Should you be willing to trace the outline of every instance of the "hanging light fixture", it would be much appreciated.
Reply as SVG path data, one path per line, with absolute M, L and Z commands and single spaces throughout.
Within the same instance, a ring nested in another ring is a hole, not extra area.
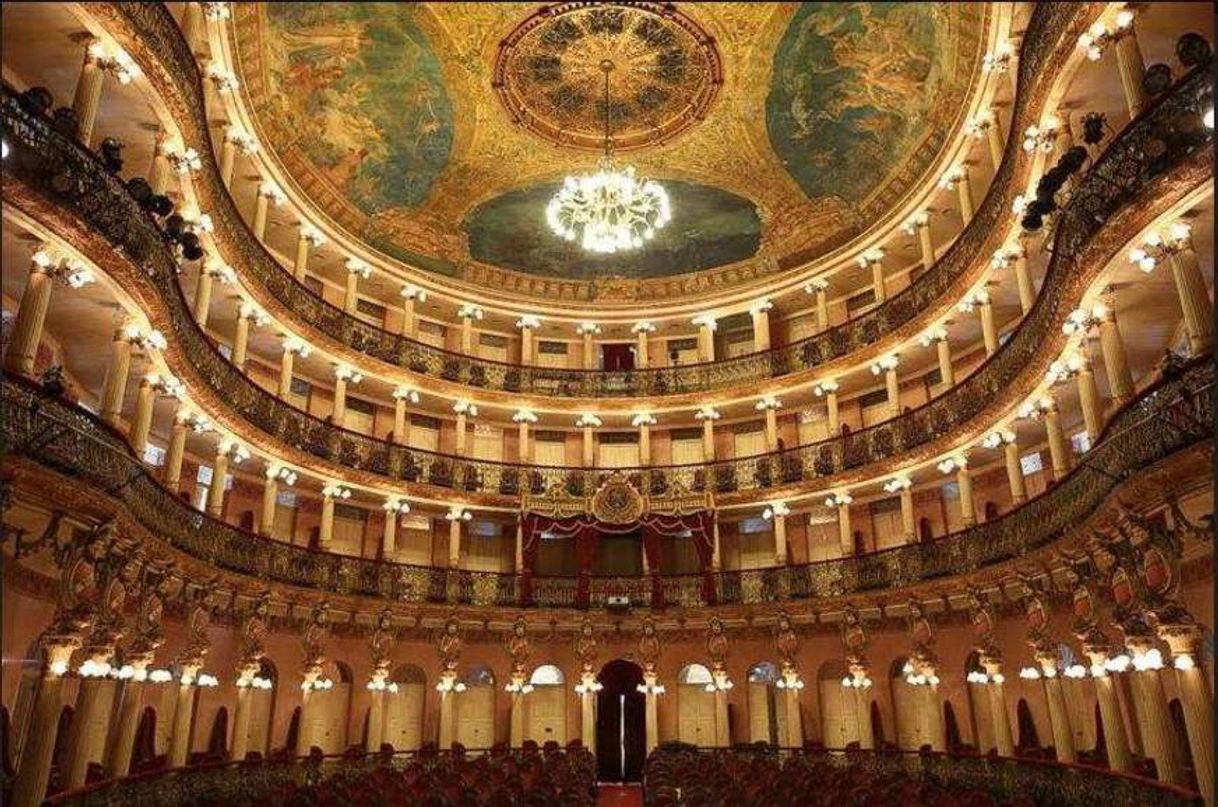
M 611 155 L 609 75 L 614 68 L 613 62 L 605 59 L 600 66 L 604 74 L 604 151 L 595 173 L 568 176 L 546 207 L 547 222 L 555 234 L 569 241 L 579 241 L 585 251 L 603 253 L 614 253 L 639 248 L 671 219 L 670 202 L 665 189 L 653 180 L 636 178 L 634 166 L 617 167 Z

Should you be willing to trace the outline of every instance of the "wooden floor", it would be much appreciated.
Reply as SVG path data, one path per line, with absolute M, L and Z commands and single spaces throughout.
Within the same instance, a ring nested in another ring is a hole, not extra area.
M 642 790 L 640 785 L 598 785 L 599 792 L 597 801 L 598 807 L 643 807 Z

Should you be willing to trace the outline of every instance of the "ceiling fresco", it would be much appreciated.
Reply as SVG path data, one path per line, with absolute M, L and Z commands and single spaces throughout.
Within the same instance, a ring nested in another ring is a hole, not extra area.
M 590 282 L 591 277 L 622 276 L 627 298 L 653 298 L 725 288 L 814 258 L 857 237 L 921 184 L 949 136 L 958 128 L 975 86 L 991 10 L 987 4 L 859 3 L 681 3 L 677 13 L 656 15 L 657 3 L 569 3 L 545 7 L 527 3 L 236 3 L 231 36 L 244 101 L 266 152 L 316 210 L 374 248 L 415 267 L 528 295 L 591 300 L 612 284 Z M 620 160 L 679 192 L 667 241 L 650 243 L 631 265 L 572 254 L 544 229 L 544 192 L 569 174 L 593 170 L 605 106 L 593 93 L 604 61 L 612 61 L 610 114 Z
M 665 182 L 673 206 L 683 214 L 657 233 L 644 249 L 624 254 L 586 253 L 575 243 L 555 237 L 536 211 L 543 208 L 558 186 L 554 183 L 515 190 L 477 206 L 461 225 L 468 235 L 470 251 L 475 260 L 534 275 L 589 280 L 609 276 L 632 278 L 657 278 L 739 262 L 754 256 L 760 246 L 761 224 L 754 203 L 720 188 L 681 181 Z

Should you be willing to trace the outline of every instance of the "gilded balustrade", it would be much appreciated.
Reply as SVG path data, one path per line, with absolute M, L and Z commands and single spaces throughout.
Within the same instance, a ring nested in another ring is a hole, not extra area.
M 1202 69 L 1188 74 L 1114 139 L 1081 180 L 1054 223 L 1052 254 L 1040 294 L 1031 310 L 1005 344 L 973 374 L 941 396 L 905 414 L 854 433 L 765 455 L 696 465 L 627 469 L 639 489 L 657 493 L 678 486 L 695 491 L 711 490 L 721 500 L 732 495 L 820 481 L 917 450 L 925 451 L 988 412 L 997 417 L 1006 393 L 1031 386 L 1061 346 L 1061 325 L 1099 263 L 1088 251 L 1094 241 L 1107 240 L 1106 248 L 1116 250 L 1118 235 L 1104 226 L 1121 211 L 1148 215 L 1212 175 L 1212 132 L 1200 124 L 1202 109 L 1212 95 L 1212 77 Z M 414 449 L 341 428 L 297 409 L 255 384 L 221 354 L 216 344 L 198 326 L 177 280 L 178 264 L 155 223 L 126 192 L 120 180 L 105 171 L 94 155 L 53 130 L 46 119 L 32 117 L 7 95 L 2 112 L 13 152 L 4 164 L 7 196 L 11 200 L 28 191 L 80 216 L 141 272 L 139 279 L 162 304 L 172 342 L 202 382 L 240 418 L 269 435 L 323 461 L 405 482 L 516 499 L 525 489 L 537 494 L 559 483 L 576 496 L 593 491 L 608 471 L 489 462 Z
M 1017 137 L 1011 136 L 986 195 L 960 237 L 937 262 L 906 288 L 875 308 L 821 333 L 772 349 L 708 363 L 620 372 L 547 368 L 498 362 L 444 350 L 364 322 L 327 302 L 278 264 L 250 229 L 225 186 L 211 149 L 200 149 L 203 163 L 195 188 L 215 227 L 214 237 L 225 246 L 228 263 L 236 267 L 265 306 L 273 300 L 276 309 L 348 349 L 419 374 L 477 388 L 543 396 L 578 398 L 655 397 L 727 388 L 815 368 L 878 343 L 904 328 L 916 336 L 915 320 L 964 290 L 966 277 L 989 260 L 1011 220 L 1011 206 L 1032 161 Z M 108 3 L 91 6 L 91 12 L 109 21 L 162 94 L 190 143 L 210 142 L 202 75 L 197 61 L 164 4 Z M 1022 38 L 1010 132 L 1018 132 L 1035 121 L 1059 71 L 1076 47 L 1076 39 L 1103 6 L 1097 3 L 1038 4 Z
M 159 484 L 116 431 L 73 404 L 46 394 L 30 382 L 13 378 L 0 385 L 0 433 L 6 453 L 36 462 L 110 495 L 143 527 L 170 546 L 220 569 L 270 582 L 341 594 L 414 602 L 456 602 L 485 605 L 520 605 L 515 575 L 413 566 L 317 551 L 264 538 L 201 513 Z M 884 589 L 897 589 L 923 581 L 962 574 L 1028 554 L 1052 543 L 1083 524 L 1122 481 L 1178 451 L 1209 440 L 1214 414 L 1212 365 L 1207 355 L 1190 363 L 1179 375 L 1159 382 L 1116 413 L 1098 442 L 1070 474 L 1047 492 L 1003 516 L 935 540 L 842 559 L 712 575 L 716 603 L 746 603 L 841 596 Z M 546 607 L 575 607 L 578 582 L 574 577 L 533 576 L 531 605 Z M 644 578 L 594 578 L 590 580 L 592 603 L 603 605 L 611 594 L 623 594 L 636 604 L 650 603 L 651 581 Z M 666 603 L 687 605 L 706 604 L 702 594 L 704 575 L 658 576 Z

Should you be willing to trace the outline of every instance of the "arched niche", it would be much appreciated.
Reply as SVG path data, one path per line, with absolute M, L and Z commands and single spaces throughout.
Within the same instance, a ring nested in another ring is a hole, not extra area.
M 788 736 L 786 708 L 782 698 L 782 691 L 778 689 L 777 684 L 781 677 L 779 667 L 772 662 L 762 661 L 749 668 L 746 677 L 749 735 L 750 742 L 764 742 L 774 745 L 786 745 Z
M 485 665 L 476 665 L 467 669 L 459 680 L 465 689 L 457 693 L 455 700 L 456 729 L 455 740 L 469 749 L 486 749 L 491 747 L 495 740 L 495 712 L 496 680 L 493 671 Z
M 701 664 L 696 663 L 683 666 L 677 677 L 678 739 L 702 747 L 710 747 L 716 744 L 715 704 L 713 688 L 713 678 L 709 669 Z
M 534 669 L 529 678 L 529 685 L 534 688 L 527 696 L 525 702 L 526 708 L 525 739 L 531 739 L 542 745 L 551 740 L 564 746 L 567 741 L 567 691 L 564 673 L 554 664 L 543 664 Z

